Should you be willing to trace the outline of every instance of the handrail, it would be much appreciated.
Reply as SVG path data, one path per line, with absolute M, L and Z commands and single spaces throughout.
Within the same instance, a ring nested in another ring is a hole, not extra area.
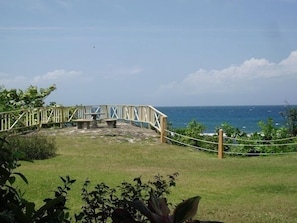
M 167 123 L 167 116 L 156 109 L 153 106 L 147 105 L 86 105 L 88 106 L 80 105 L 76 106 L 60 107 L 57 106 L 53 107 L 45 107 L 28 109 L 24 109 L 4 112 L 0 112 L 0 132 L 8 132 L 13 130 L 34 127 L 40 128 L 46 124 L 60 124 L 61 126 L 66 123 L 72 122 L 76 119 L 80 119 L 91 118 L 89 113 L 96 112 L 104 113 L 100 118 L 114 118 L 120 120 L 127 121 L 131 123 L 139 123 L 142 127 L 145 123 L 150 128 L 156 129 L 161 135 L 162 143 L 164 140 Z

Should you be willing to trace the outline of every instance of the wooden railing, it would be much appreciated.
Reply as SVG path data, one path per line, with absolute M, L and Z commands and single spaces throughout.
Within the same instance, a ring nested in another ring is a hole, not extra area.
M 65 125 L 66 123 L 70 123 L 77 119 L 91 118 L 87 113 L 99 112 L 104 114 L 99 118 L 113 118 L 132 123 L 138 123 L 142 128 L 145 124 L 146 127 L 156 129 L 160 134 L 162 142 L 165 142 L 165 131 L 167 127 L 167 116 L 151 106 L 141 105 L 136 106 L 132 105 L 92 105 L 90 106 L 81 106 L 59 107 L 47 107 L 28 109 L 17 110 L 6 112 L 0 112 L 0 132 L 7 132 L 19 129 L 23 129 L 32 127 L 36 127 L 40 128 L 44 125 L 56 124 Z

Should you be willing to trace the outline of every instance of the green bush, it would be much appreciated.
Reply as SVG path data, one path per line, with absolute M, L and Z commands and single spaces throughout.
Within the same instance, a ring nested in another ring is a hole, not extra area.
M 237 128 L 236 128 L 229 124 L 225 122 L 226 123 L 222 123 L 219 127 L 216 127 L 216 132 L 218 133 L 220 129 L 222 129 L 224 133 L 227 137 L 232 137 L 234 138 L 239 137 L 243 137 L 248 135 L 246 133 L 241 131 Z
M 131 206 L 131 202 L 138 200 L 148 201 L 153 193 L 157 197 L 164 197 L 170 193 L 170 188 L 175 186 L 176 177 L 178 176 L 178 173 L 174 173 L 165 177 L 160 175 L 156 175 L 153 180 L 146 183 L 142 181 L 140 177 L 135 178 L 132 183 L 127 182 L 123 182 L 118 186 L 114 188 L 110 187 L 104 183 L 97 184 L 94 188 L 94 190 L 90 190 L 89 187 L 90 181 L 86 180 L 82 189 L 82 200 L 85 202 L 80 213 L 75 215 L 75 217 L 77 222 L 107 222 L 111 218 L 113 214 L 116 209 L 126 210 L 129 215 L 133 216 L 133 218 L 140 222 L 146 222 L 146 218 L 135 209 L 135 208 Z
M 7 138 L 8 142 L 5 146 L 9 148 L 13 151 L 15 151 L 21 153 L 25 159 L 34 160 L 40 160 L 50 158 L 55 156 L 56 154 L 57 149 L 56 144 L 54 138 L 48 136 L 36 134 L 37 135 L 20 135 L 10 136 Z
M 185 146 L 193 146 L 201 150 L 208 151 L 217 151 L 218 133 L 219 129 L 223 129 L 224 135 L 224 151 L 234 155 L 244 155 L 251 156 L 263 154 L 273 154 L 280 153 L 297 152 L 296 144 L 297 142 L 297 138 L 293 138 L 290 129 L 285 126 L 278 127 L 272 118 L 268 118 L 266 122 L 262 121 L 258 122 L 258 126 L 260 127 L 260 132 L 255 132 L 252 134 L 245 133 L 227 123 L 222 124 L 216 128 L 216 134 L 212 135 L 207 135 L 203 134 L 205 127 L 201 124 L 195 121 L 191 121 L 186 128 L 171 129 L 172 133 L 168 135 L 170 139 L 172 139 L 171 143 L 176 145 Z
M 7 147 L 8 141 L 4 138 L 0 136 L 0 223 L 12 223 L 16 222 L 21 223 L 42 223 L 46 222 L 51 223 L 60 223 L 58 222 L 70 223 L 69 213 L 66 206 L 66 197 L 70 187 L 75 181 L 68 177 L 61 177 L 63 184 L 62 186 L 58 186 L 54 193 L 54 198 L 44 198 L 44 205 L 37 209 L 35 203 L 27 200 L 23 197 L 24 193 L 14 184 L 18 177 L 27 184 L 29 183 L 26 177 L 20 172 L 16 172 L 15 169 L 21 165 L 17 162 L 20 158 L 20 154 Z
M 229 152 L 238 153 L 245 153 L 248 155 L 271 154 L 279 153 L 296 152 L 296 141 L 297 139 L 291 138 L 288 129 L 283 126 L 281 127 L 277 127 L 272 118 L 268 118 L 266 122 L 262 121 L 258 122 L 258 126 L 261 128 L 260 132 L 256 132 L 250 135 L 238 135 L 233 139 L 227 138 L 224 143 L 234 144 L 230 146 L 224 146 L 227 147 Z
M 197 140 L 195 139 L 202 139 L 203 137 L 202 135 L 206 128 L 203 124 L 200 123 L 195 120 L 191 120 L 193 121 L 189 122 L 186 128 L 182 128 L 172 129 L 172 131 L 178 133 L 178 135 L 176 135 L 174 134 L 169 137 L 178 142 L 174 142 L 173 140 L 173 144 L 182 145 L 190 145 L 198 147 L 201 147 L 201 143 Z M 180 142 L 182 143 L 177 143 Z

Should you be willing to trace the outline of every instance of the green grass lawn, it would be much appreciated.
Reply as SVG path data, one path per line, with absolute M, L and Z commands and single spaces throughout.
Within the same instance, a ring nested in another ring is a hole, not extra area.
M 69 194 L 68 206 L 73 213 L 79 210 L 82 204 L 80 191 L 85 180 L 90 179 L 93 185 L 102 182 L 114 187 L 124 181 L 132 182 L 135 177 L 141 176 L 144 181 L 151 179 L 157 174 L 165 175 L 178 172 L 177 184 L 169 197 L 169 202 L 178 203 L 187 198 L 198 195 L 202 197 L 199 207 L 197 218 L 201 220 L 217 220 L 227 222 L 244 222 L 248 223 L 263 222 L 297 222 L 297 155 L 246 158 L 228 157 L 221 160 L 217 159 L 216 155 L 199 152 L 190 148 L 154 143 L 147 141 L 139 143 L 115 142 L 112 137 L 97 137 L 85 135 L 77 136 L 61 136 L 57 135 L 56 140 L 58 147 L 58 156 L 52 159 L 32 162 L 23 162 L 21 167 L 17 170 L 23 172 L 29 181 L 29 186 L 19 182 L 22 189 L 26 191 L 25 198 L 36 202 L 38 206 L 43 205 L 43 198 L 52 197 L 54 189 L 62 183 L 59 177 L 68 175 L 77 181 L 72 188 Z

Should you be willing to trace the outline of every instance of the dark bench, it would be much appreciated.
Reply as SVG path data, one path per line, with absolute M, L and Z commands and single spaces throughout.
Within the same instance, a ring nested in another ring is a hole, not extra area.
M 73 121 L 77 123 L 77 129 L 89 129 L 91 124 L 93 121 L 92 119 L 78 119 Z
M 106 121 L 108 127 L 111 128 L 116 128 L 116 125 L 117 119 L 104 119 L 104 121 Z

